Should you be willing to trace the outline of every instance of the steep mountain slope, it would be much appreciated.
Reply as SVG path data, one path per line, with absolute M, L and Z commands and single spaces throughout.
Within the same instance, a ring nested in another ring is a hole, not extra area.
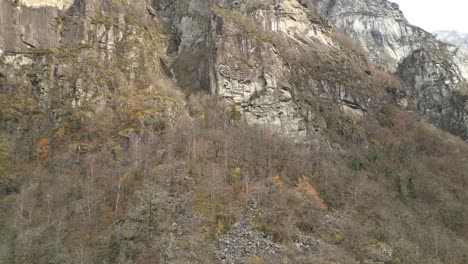
M 440 40 L 444 42 L 449 43 L 458 47 L 468 53 L 468 33 L 463 33 L 456 31 L 447 31 L 449 30 L 443 31 L 436 31 L 432 33 Z
M 468 145 L 460 139 L 436 129 L 418 115 L 398 108 L 405 96 L 399 80 L 389 73 L 378 70 L 357 45 L 337 31 L 335 25 L 319 15 L 308 0 L 238 0 L 138 0 L 0 1 L 0 263 L 19 263 L 464 263 L 467 249 L 467 172 Z M 417 106 L 430 112 L 440 101 L 437 92 L 446 98 L 445 90 L 451 91 L 456 83 L 462 84 L 463 71 L 446 62 L 454 54 L 436 45 L 440 53 L 406 52 L 399 73 L 408 84 L 415 79 L 413 98 L 421 94 Z M 449 104 L 433 117 L 463 129 L 464 108 L 461 101 Z M 399 13 L 391 5 L 381 12 Z M 436 90 L 450 77 L 443 91 Z M 431 81 L 431 89 L 424 88 Z
M 408 23 L 397 4 L 385 0 L 381 1 L 373 1 L 361 0 L 357 1 L 341 0 L 312 0 L 320 14 L 327 17 L 348 35 L 360 41 L 371 59 L 383 67 L 392 71 L 398 70 L 398 74 L 407 85 L 408 94 L 415 103 L 417 110 L 429 117 L 431 121 L 448 130 L 463 137 L 468 137 L 468 127 L 465 106 L 467 102 L 465 97 L 468 77 L 468 55 L 455 47 L 439 41 L 429 33 Z M 432 58 L 439 58 L 436 60 L 425 59 L 419 60 L 421 52 Z M 445 121 L 447 115 L 451 121 Z M 445 75 L 439 75 L 442 70 Z

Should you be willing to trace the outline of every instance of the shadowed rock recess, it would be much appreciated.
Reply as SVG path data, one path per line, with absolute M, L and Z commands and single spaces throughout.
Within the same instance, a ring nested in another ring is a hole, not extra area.
M 430 263 L 467 263 L 468 246 L 468 163 L 468 55 L 459 48 L 436 39 L 433 35 L 408 23 L 397 4 L 381 0 L 0 0 L 0 263 Z

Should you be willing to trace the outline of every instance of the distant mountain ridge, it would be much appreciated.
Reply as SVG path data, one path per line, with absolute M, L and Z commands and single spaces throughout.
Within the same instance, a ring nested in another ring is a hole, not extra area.
M 465 33 L 454 30 L 441 30 L 439 31 L 434 31 L 433 33 L 439 40 L 455 45 L 460 48 L 466 52 L 468 52 L 468 33 Z

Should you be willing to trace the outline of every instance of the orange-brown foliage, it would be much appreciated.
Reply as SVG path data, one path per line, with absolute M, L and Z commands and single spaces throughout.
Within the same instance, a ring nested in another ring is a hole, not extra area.
M 299 178 L 297 183 L 296 186 L 299 191 L 307 194 L 311 196 L 316 202 L 318 206 L 322 209 L 326 209 L 325 203 L 323 201 L 319 196 L 317 191 L 314 186 L 310 183 L 309 179 L 305 176 L 303 176 Z
M 39 146 L 36 151 L 37 157 L 39 159 L 43 161 L 43 163 L 47 163 L 47 160 L 49 156 L 49 143 L 47 139 L 43 138 L 39 140 L 38 145 Z

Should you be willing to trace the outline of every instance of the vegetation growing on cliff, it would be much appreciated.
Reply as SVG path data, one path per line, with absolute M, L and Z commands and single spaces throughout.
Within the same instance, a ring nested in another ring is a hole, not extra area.
M 432 126 L 417 114 L 401 110 L 394 101 L 402 87 L 398 79 L 372 65 L 355 45 L 343 36 L 333 38 L 341 48 L 332 50 L 292 49 L 288 40 L 264 29 L 237 11 L 214 7 L 214 12 L 236 27 L 241 38 L 261 43 L 289 67 L 291 88 L 284 88 L 294 95 L 293 100 L 304 101 L 301 111 L 307 112 L 308 122 L 319 127 L 307 140 L 290 139 L 263 126 L 249 124 L 245 118 L 244 105 L 232 106 L 216 96 L 197 90 L 192 80 L 200 77 L 199 62 L 211 63 L 211 54 L 169 51 L 167 40 L 178 36 L 168 36 L 154 19 L 154 10 L 144 4 L 137 10 L 127 3 L 119 6 L 124 14 L 96 15 L 89 19 L 89 43 L 67 44 L 50 52 L 25 53 L 35 60 L 14 70 L 1 63 L 0 118 L 0 263 L 215 263 L 220 261 L 220 240 L 225 239 L 237 246 L 235 230 L 249 227 L 241 233 L 267 244 L 271 251 L 249 252 L 243 261 L 250 263 L 351 263 L 355 262 L 420 263 L 465 263 L 467 256 L 468 146 L 466 142 Z M 372 99 L 377 105 L 368 110 L 353 104 L 362 115 L 353 116 L 345 112 L 343 93 L 349 93 L 351 97 Z M 186 76 L 172 77 L 171 66 Z M 68 19 L 59 19 L 65 28 L 73 24 Z M 234 58 L 244 64 L 250 60 Z

